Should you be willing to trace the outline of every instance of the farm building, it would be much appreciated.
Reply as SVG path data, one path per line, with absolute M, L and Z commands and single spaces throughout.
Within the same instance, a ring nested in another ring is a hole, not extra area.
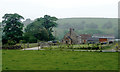
M 87 43 L 87 39 L 92 37 L 91 34 L 82 34 L 80 35 L 81 39 L 81 43 Z
M 70 28 L 70 30 L 66 35 L 65 33 L 63 40 L 62 38 L 62 43 L 67 44 L 80 44 L 81 43 L 81 39 L 80 36 L 77 35 L 74 31 L 74 29 Z
M 99 43 L 99 38 L 91 37 L 87 39 L 87 43 L 94 44 L 95 43 Z
M 102 35 L 104 34 L 92 34 L 94 35 L 88 34 L 83 34 L 77 35 L 74 30 L 75 29 L 70 28 L 69 32 L 66 34 L 65 33 L 63 40 L 62 38 L 62 43 L 67 44 L 77 44 L 84 43 L 82 44 L 87 43 L 113 43 L 115 40 L 115 36 L 113 35 L 108 34 L 110 35 L 106 34 Z
M 91 37 L 98 38 L 99 38 L 99 42 L 101 43 L 106 42 L 107 43 L 108 41 L 108 43 L 116 41 L 115 40 L 115 36 L 114 35 L 106 34 L 107 35 L 99 34 L 93 34 L 93 36 Z

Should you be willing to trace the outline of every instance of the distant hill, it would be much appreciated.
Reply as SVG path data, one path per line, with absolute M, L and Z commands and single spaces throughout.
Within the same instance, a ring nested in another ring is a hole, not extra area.
M 96 33 L 103 34 L 114 34 L 117 39 L 118 33 L 118 19 L 116 18 L 62 18 L 64 19 L 60 19 L 56 22 L 58 23 L 58 27 L 53 29 L 55 30 L 53 34 L 57 37 L 57 39 L 61 40 L 65 34 L 69 31 L 69 28 L 74 28 L 76 33 L 79 34 L 86 34 L 84 33 L 89 34 L 98 34 Z

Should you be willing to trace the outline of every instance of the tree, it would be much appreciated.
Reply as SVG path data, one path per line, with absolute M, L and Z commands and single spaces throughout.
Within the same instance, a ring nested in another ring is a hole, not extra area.
M 32 23 L 28 25 L 25 29 L 24 38 L 27 42 L 37 42 L 37 40 L 47 41 L 49 38 L 48 31 L 43 27 L 42 22 L 43 24 L 43 19 L 41 18 L 36 19 L 33 23 Z
M 49 40 L 49 36 L 48 31 L 44 28 L 42 28 L 36 31 L 34 31 L 33 35 L 39 40 L 45 41 Z
M 12 14 L 6 14 L 1 18 L 5 19 L 2 21 L 3 26 L 4 24 L 3 35 L 3 40 L 2 38 L 3 44 L 5 44 L 9 42 L 13 42 L 15 45 L 18 41 L 19 43 L 19 41 L 22 37 L 23 32 L 22 29 L 23 31 L 23 26 L 25 26 L 21 23 L 21 19 L 24 19 L 22 16 L 16 13 Z
M 48 30 L 49 28 L 50 32 L 54 26 L 55 28 L 57 25 L 57 23 L 55 21 L 59 20 L 55 17 L 52 17 L 48 15 L 44 15 L 43 21 L 44 20 L 42 25 Z
M 38 18 L 33 21 L 35 22 L 33 22 L 26 27 L 25 30 L 24 38 L 29 38 L 28 40 L 30 40 L 30 35 L 32 38 L 34 35 L 35 38 L 34 39 L 45 41 L 52 40 L 56 39 L 55 38 L 52 34 L 53 30 L 52 31 L 53 27 L 56 27 L 57 25 L 57 23 L 55 21 L 58 19 L 56 17 L 52 17 L 48 15 L 43 16 L 45 17 Z M 28 34 L 29 36 L 27 36 Z
M 44 15 L 44 17 L 43 19 L 42 17 L 43 21 L 42 25 L 45 27 L 49 34 L 49 40 L 54 40 L 55 38 L 52 34 L 53 30 L 52 30 L 54 26 L 55 28 L 58 24 L 56 22 L 58 19 L 56 17 L 52 17 L 48 15 Z
M 36 43 L 37 42 L 37 38 L 35 37 L 34 36 L 31 32 L 25 32 L 23 38 L 23 40 L 26 44 L 27 42 L 32 43 Z

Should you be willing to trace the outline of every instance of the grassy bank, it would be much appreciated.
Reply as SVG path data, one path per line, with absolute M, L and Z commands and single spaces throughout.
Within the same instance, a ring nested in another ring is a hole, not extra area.
M 65 51 L 28 51 L 12 50 L 3 50 L 2 55 L 3 53 L 3 61 L 2 59 L 3 66 L 3 70 L 117 70 L 118 68 L 118 53 L 107 53 L 91 52 L 81 52 Z
M 38 43 L 29 43 L 29 48 L 35 47 L 39 46 L 38 45 Z M 22 47 L 23 48 L 24 48 L 24 44 L 22 44 L 19 43 L 15 45 L 21 45 Z M 25 48 L 28 48 L 27 45 L 27 43 L 25 43 Z

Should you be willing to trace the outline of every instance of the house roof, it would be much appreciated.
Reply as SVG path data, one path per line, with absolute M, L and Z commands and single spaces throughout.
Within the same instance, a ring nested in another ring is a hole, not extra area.
M 80 36 L 77 34 L 76 33 L 74 30 L 75 29 L 70 28 L 70 31 L 64 35 L 64 37 L 67 36 L 73 36 L 74 35 L 76 37 Z
M 72 40 L 70 36 L 66 37 L 70 39 Z
M 86 39 L 92 37 L 91 34 L 80 34 L 81 38 L 82 39 Z

